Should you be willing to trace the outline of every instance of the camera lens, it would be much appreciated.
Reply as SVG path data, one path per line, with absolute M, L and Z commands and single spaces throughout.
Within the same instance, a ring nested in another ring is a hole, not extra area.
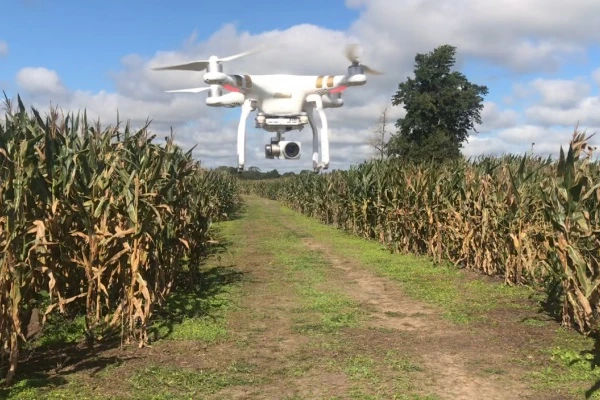
M 287 144 L 286 145 L 284 149 L 285 155 L 290 158 L 295 158 L 298 156 L 300 149 L 297 143 L 292 142 Z

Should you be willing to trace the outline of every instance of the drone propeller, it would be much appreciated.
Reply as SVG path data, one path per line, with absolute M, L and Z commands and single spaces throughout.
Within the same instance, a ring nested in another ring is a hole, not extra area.
M 360 59 L 358 55 L 358 51 L 359 47 L 358 44 L 349 44 L 346 48 L 344 53 L 347 59 L 355 66 L 361 66 L 364 70 L 365 73 L 375 75 L 382 75 L 383 73 L 375 70 L 371 68 L 366 65 L 360 63 Z
M 254 49 L 223 58 L 219 58 L 215 56 L 211 56 L 209 60 L 200 60 L 187 63 L 162 67 L 157 67 L 151 69 L 153 70 L 177 70 L 198 71 L 202 71 L 206 69 L 213 60 L 218 63 L 225 61 L 230 61 L 246 56 L 256 53 L 264 49 L 263 47 L 259 47 Z
M 209 87 L 200 87 L 196 88 L 191 88 L 174 90 L 170 90 L 164 91 L 167 93 L 181 93 L 185 92 L 190 93 L 198 93 L 212 89 Z

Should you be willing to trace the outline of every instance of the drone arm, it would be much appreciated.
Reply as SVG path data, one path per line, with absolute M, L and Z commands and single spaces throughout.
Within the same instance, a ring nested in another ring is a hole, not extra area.
M 231 75 L 225 74 L 221 72 L 209 72 L 204 75 L 204 79 L 205 83 L 213 85 L 219 85 L 231 92 L 235 92 L 246 91 L 252 88 L 253 85 L 251 77 L 248 75 Z
M 236 85 L 235 79 L 231 76 L 222 72 L 206 72 L 203 77 L 205 83 L 213 85 Z
M 238 141 L 237 145 L 238 167 L 238 172 L 242 172 L 244 168 L 245 158 L 246 125 L 247 119 L 251 111 L 253 110 L 252 101 L 251 99 L 246 99 L 241 107 L 242 109 L 241 115 L 238 127 Z

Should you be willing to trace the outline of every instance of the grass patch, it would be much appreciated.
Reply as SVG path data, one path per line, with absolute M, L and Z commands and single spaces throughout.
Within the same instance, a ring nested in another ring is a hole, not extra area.
M 174 293 L 169 297 L 163 310 L 161 310 L 154 323 L 151 332 L 155 339 L 184 340 L 190 340 L 208 342 L 214 342 L 225 338 L 227 334 L 226 323 L 227 313 L 236 309 L 239 301 L 240 283 L 242 278 L 242 274 L 227 267 L 222 267 L 211 265 L 199 272 L 197 276 L 198 281 L 191 289 Z
M 219 222 L 211 228 L 219 243 L 213 247 L 210 257 L 194 271 L 187 271 L 181 275 L 177 283 L 178 289 L 168 297 L 165 306 L 157 312 L 150 334 L 154 339 L 183 340 L 200 341 L 210 343 L 225 339 L 227 335 L 227 328 L 226 317 L 229 312 L 238 309 L 243 281 L 243 274 L 234 268 L 233 259 L 239 250 L 239 241 L 243 246 L 244 240 L 239 220 Z
M 326 286 L 326 270 L 332 266 L 321 252 L 307 249 L 299 240 L 301 236 L 292 231 L 277 232 L 276 238 L 270 236 L 261 242 L 261 246 L 273 253 L 275 262 L 287 270 L 288 279 L 293 285 L 301 300 L 301 307 L 295 310 L 300 315 L 296 317 L 295 331 L 305 333 L 333 333 L 343 328 L 357 326 L 362 315 L 359 304 L 340 292 Z
M 152 365 L 144 368 L 135 373 L 130 380 L 131 388 L 139 394 L 146 393 L 147 399 L 182 399 L 201 398 L 232 386 L 250 385 L 258 382 L 252 376 L 253 366 L 246 364 L 241 370 L 238 365 L 234 364 L 225 371 L 220 372 L 207 370 L 198 370 L 168 366 Z
M 343 328 L 357 326 L 361 313 L 359 304 L 340 292 L 327 286 L 326 272 L 332 266 L 321 252 L 307 249 L 300 240 L 307 235 L 290 230 L 286 230 L 284 226 L 277 225 L 273 227 L 273 231 L 259 242 L 260 251 L 273 257 L 273 261 L 279 266 L 286 271 L 286 282 L 294 287 L 300 298 L 300 307 L 294 310 L 297 314 L 294 319 L 296 323 L 294 327 L 295 332 L 312 333 L 333 333 Z M 270 224 L 272 220 L 272 214 L 260 207 L 249 207 L 248 218 L 261 223 Z
M 94 399 L 103 400 L 111 399 L 111 397 L 96 393 L 92 393 L 89 387 L 81 382 L 75 381 L 67 382 L 63 377 L 53 377 L 51 378 L 29 378 L 23 379 L 17 382 L 11 387 L 0 392 L 0 398 L 4 399 L 25 400 L 62 400 L 73 399 L 90 400 Z
M 242 361 L 233 362 L 225 371 L 200 370 L 164 365 L 152 364 L 139 369 L 125 382 L 120 382 L 121 391 L 118 395 L 110 394 L 111 390 L 104 390 L 102 386 L 90 385 L 82 381 L 66 382 L 64 378 L 25 379 L 20 381 L 4 393 L 0 392 L 0 398 L 24 400 L 58 400 L 75 399 L 79 400 L 96 399 L 140 399 L 162 400 L 173 399 L 177 400 L 203 398 L 208 395 L 233 386 L 250 385 L 265 382 L 264 378 L 255 378 L 255 365 Z M 116 370 L 114 374 L 119 375 Z
M 85 336 L 85 316 L 81 315 L 71 319 L 59 313 L 54 313 L 49 315 L 44 328 L 43 333 L 39 339 L 31 343 L 35 348 L 52 347 L 57 347 L 75 343 L 82 340 Z
M 366 379 L 372 383 L 377 384 L 381 379 L 374 373 L 373 367 L 375 363 L 372 358 L 361 355 L 356 355 L 351 357 L 346 360 L 346 364 L 344 369 L 347 374 L 351 380 L 362 380 Z
M 384 360 L 385 363 L 390 366 L 392 370 L 398 372 L 402 373 L 419 372 L 424 371 L 424 369 L 409 359 L 408 357 L 399 355 L 396 351 L 388 351 Z
M 399 355 L 396 351 L 388 351 L 382 359 L 376 359 L 360 354 L 351 356 L 346 359 L 342 367 L 352 383 L 349 394 L 352 399 L 393 399 L 434 400 L 438 397 L 428 394 L 422 394 L 417 383 L 422 382 L 418 374 L 425 370 L 407 357 Z M 385 387 L 391 384 L 391 388 Z
M 600 353 L 594 349 L 593 339 L 575 335 L 569 330 L 560 327 L 556 332 L 555 344 L 552 348 L 539 350 L 539 356 L 546 361 L 543 368 L 536 368 L 525 377 L 533 382 L 536 387 L 555 390 L 591 399 L 600 399 Z

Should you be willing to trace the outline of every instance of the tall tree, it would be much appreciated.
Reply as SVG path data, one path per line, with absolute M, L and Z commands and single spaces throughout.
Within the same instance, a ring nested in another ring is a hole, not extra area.
M 398 132 L 392 136 L 388 144 L 388 155 L 397 155 L 417 161 L 432 160 L 440 161 L 446 159 L 460 157 L 460 150 L 468 136 L 469 130 L 475 130 L 474 125 L 482 123 L 480 113 L 483 107 L 483 96 L 488 93 L 488 87 L 473 84 L 460 72 L 451 70 L 455 63 L 456 48 L 449 45 L 441 45 L 428 54 L 417 54 L 415 58 L 414 78 L 410 78 L 399 84 L 397 93 L 392 97 L 392 105 L 404 105 L 406 116 L 398 119 L 396 125 Z

